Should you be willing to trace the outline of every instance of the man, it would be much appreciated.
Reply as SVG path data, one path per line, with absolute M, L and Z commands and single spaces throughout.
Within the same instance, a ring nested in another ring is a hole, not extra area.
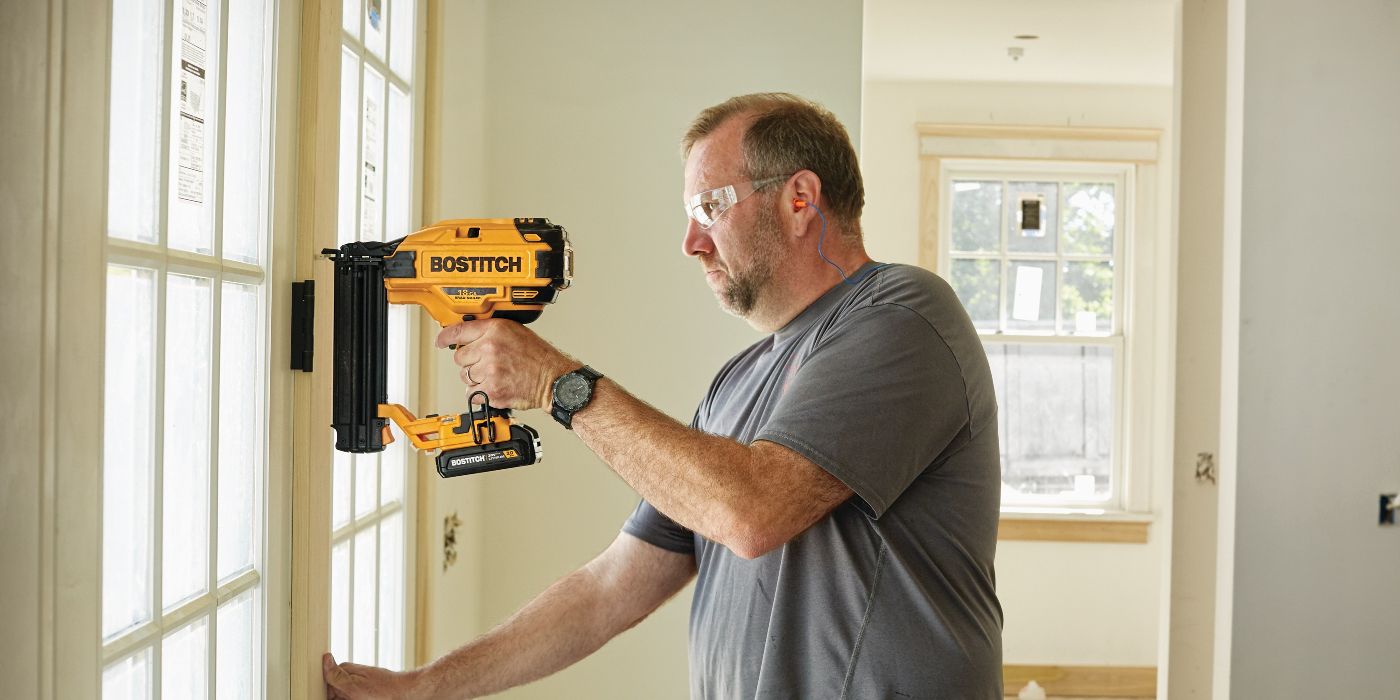
M 687 428 L 591 372 L 517 323 L 486 320 L 446 328 L 436 340 L 440 348 L 454 343 L 463 382 L 514 408 L 548 408 L 644 498 L 615 541 L 591 563 L 562 579 L 490 633 L 419 670 L 400 674 L 325 659 L 325 676 L 333 697 L 468 697 L 495 692 L 560 671 L 643 619 L 698 574 L 690 626 L 691 695 L 697 698 L 1001 698 L 1001 610 L 995 595 L 993 565 L 1000 492 L 995 398 L 987 362 L 976 332 L 948 284 L 918 267 L 875 265 L 864 251 L 859 223 L 864 194 L 854 150 L 843 127 L 827 110 L 788 94 L 740 96 L 702 112 L 685 137 L 685 199 L 690 218 L 682 249 L 699 262 L 722 307 L 770 335 L 726 363 Z

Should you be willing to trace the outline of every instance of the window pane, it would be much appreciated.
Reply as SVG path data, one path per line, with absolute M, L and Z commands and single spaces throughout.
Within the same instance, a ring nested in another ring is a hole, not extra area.
M 102 700 L 137 700 L 151 697 L 151 660 L 152 652 L 149 647 L 105 668 L 103 672 L 102 685 Z
M 986 181 L 961 181 L 955 180 L 953 184 L 952 201 L 952 250 L 960 252 L 998 252 L 1001 246 L 1001 217 L 1002 183 Z
M 184 627 L 165 638 L 162 647 L 161 696 L 167 698 L 194 699 L 207 697 L 208 618 L 200 618 L 195 622 Z
M 265 137 L 267 92 L 270 81 L 266 79 L 266 45 L 267 17 L 265 0 L 239 0 L 229 3 L 229 19 L 225 124 L 223 226 L 223 257 L 257 263 L 263 233 L 265 180 L 263 176 L 267 141 Z
M 1012 260 L 1009 266 L 1008 290 L 1009 302 L 1007 329 L 1013 332 L 1039 332 L 1052 333 L 1055 329 L 1055 313 L 1056 263 L 1049 261 L 1020 261 Z
M 363 89 L 364 93 L 363 114 L 362 154 L 363 158 L 361 205 L 361 223 L 360 240 L 369 241 L 383 240 L 382 217 L 383 183 L 383 138 L 384 116 L 384 79 L 375 69 L 365 66 Z M 368 0 L 372 3 L 379 0 Z
M 1008 250 L 1013 252 L 1056 253 L 1056 244 L 1059 184 L 1054 183 L 1012 182 L 1008 186 L 1007 206 L 1008 238 Z M 1022 219 L 1027 210 L 1033 215 L 1038 212 L 1039 222 Z M 1026 228 L 1036 223 L 1038 228 Z
M 359 59 L 347 49 L 342 50 L 342 70 L 340 120 L 338 213 L 337 246 L 356 240 L 356 216 L 358 196 L 357 179 L 361 162 L 358 156 L 359 116 Z
M 392 71 L 406 82 L 411 82 L 414 59 L 415 38 L 414 33 L 416 0 L 392 0 L 393 10 L 393 22 L 390 29 L 392 33 L 390 49 L 391 53 L 390 64 Z
M 343 29 L 358 40 L 359 33 L 361 6 L 360 0 L 344 0 L 342 11 L 343 15 Z
M 1065 210 L 1063 240 L 1063 252 L 1067 254 L 1096 254 L 1111 255 L 1114 251 L 1114 232 L 1116 220 L 1116 204 L 1113 183 L 1094 183 L 1090 184 L 1065 184 Z
M 388 311 L 388 326 L 387 391 L 391 403 L 407 403 L 407 352 L 409 345 L 409 314 L 415 312 L 414 308 L 402 305 L 391 305 Z M 407 438 L 400 433 L 397 440 L 386 447 L 380 458 L 380 488 L 379 503 L 384 504 L 400 500 L 403 492 L 403 472 L 409 446 Z
M 252 698 L 263 696 L 258 681 L 259 637 L 256 633 L 257 588 L 244 593 L 219 608 L 217 623 L 216 685 L 218 698 Z
M 334 449 L 334 439 L 332 439 L 333 470 L 332 525 L 333 529 L 338 529 L 349 522 L 351 514 L 351 483 L 353 455 L 339 451 Z
M 389 85 L 388 164 L 386 195 L 386 240 L 392 240 L 409 234 L 412 191 L 411 157 L 412 153 L 412 114 L 408 96 L 395 86 Z
M 1001 264 L 1000 260 L 976 259 L 954 259 L 951 264 L 951 284 L 957 293 L 960 300 L 972 319 L 975 327 L 980 331 L 995 332 L 999 327 L 1000 299 L 1000 278 Z
M 987 343 L 986 347 L 998 398 L 1003 480 L 1003 501 L 1025 503 L 1052 500 L 1094 501 L 1107 499 L 1111 493 L 1111 455 L 1113 439 L 1113 395 L 1114 350 L 1101 346 Z
M 370 526 L 356 533 L 354 540 L 354 572 L 352 626 L 352 645 L 351 661 L 364 664 L 376 664 L 375 646 L 377 633 L 376 617 L 377 579 L 376 526 Z
M 102 629 L 104 639 L 150 617 L 152 589 L 152 495 L 154 452 L 154 409 L 156 278 L 154 271 L 112 265 L 108 267 L 105 345 L 103 487 L 103 554 Z
M 108 231 L 111 236 L 154 243 L 158 240 L 157 222 L 161 120 L 161 83 L 162 17 L 165 3 L 157 0 L 113 0 L 112 11 L 108 185 Z
M 350 539 L 334 544 L 332 551 L 331 566 L 331 607 L 330 614 L 331 622 L 330 643 L 332 655 L 340 662 L 350 659 L 350 600 L 349 596 L 350 572 Z
M 356 517 L 362 517 L 371 513 L 377 508 L 377 490 L 379 454 L 353 454 L 355 489 L 354 501 Z
M 226 282 L 222 284 L 220 351 L 219 409 L 218 504 L 218 577 L 222 579 L 254 565 L 255 543 L 261 538 L 258 512 L 264 427 L 259 397 L 263 381 L 263 371 L 259 363 L 261 331 L 258 287 Z
M 1113 264 L 1109 262 L 1066 262 L 1063 266 L 1061 291 L 1062 307 L 1062 333 L 1082 335 L 1105 335 L 1112 331 L 1114 277 Z
M 364 0 L 365 4 L 364 29 L 364 44 L 374 55 L 382 60 L 385 53 L 387 29 L 386 25 L 388 18 L 386 12 L 387 6 L 384 0 Z
M 403 528 L 402 510 L 386 517 L 381 526 L 381 539 L 379 619 L 379 645 L 378 664 L 392 670 L 401 670 L 403 666 L 404 589 Z
M 218 3 L 209 3 L 204 0 L 179 0 L 173 25 L 171 129 L 169 191 L 169 245 L 174 248 L 205 253 L 213 253 L 212 220 L 217 138 L 215 122 L 218 112 Z
M 209 415 L 211 380 L 211 283 L 210 279 L 171 274 L 167 276 L 167 306 L 165 320 L 165 338 L 163 498 L 162 600 L 165 608 L 205 590 L 208 576 Z

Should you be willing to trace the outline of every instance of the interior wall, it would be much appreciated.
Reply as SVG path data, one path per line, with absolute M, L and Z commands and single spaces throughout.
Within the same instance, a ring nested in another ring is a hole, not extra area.
M 867 207 L 863 222 L 868 249 L 877 260 L 916 263 L 919 244 L 919 150 L 916 123 L 935 123 L 1153 128 L 1164 131 L 1158 180 L 1158 236 L 1165 236 L 1171 225 L 1171 184 L 1174 178 L 1173 88 L 1165 86 L 1104 86 L 995 83 L 870 81 L 865 84 L 861 152 L 867 190 Z M 1146 545 L 1021 542 L 1001 541 L 997 555 L 998 593 L 1005 610 L 1004 657 L 1007 664 L 1052 664 L 1105 666 L 1157 666 L 1162 591 L 1167 562 L 1171 475 L 1167 469 L 1151 474 L 1153 522 Z M 1157 308 L 1172 308 L 1170 303 L 1158 303 Z
M 1395 117 L 1400 111 L 1400 82 L 1393 79 L 1400 62 L 1400 5 L 1369 0 L 1342 0 L 1325 6 L 1301 0 L 1230 4 L 1243 11 L 1242 158 L 1240 201 L 1239 322 L 1225 332 L 1238 334 L 1238 446 L 1233 506 L 1233 611 L 1228 683 L 1234 697 L 1394 697 L 1400 682 L 1400 606 L 1396 605 L 1400 566 L 1400 528 L 1377 527 L 1378 493 L 1400 491 L 1400 372 L 1394 357 L 1400 342 L 1400 305 L 1394 302 L 1400 241 L 1389 224 L 1396 190 L 1400 190 L 1400 136 Z
M 642 0 L 606 0 L 590 3 L 528 0 L 439 9 L 442 52 L 431 60 L 440 72 L 441 100 L 427 116 L 441 120 L 437 146 L 430 130 L 426 148 L 441 159 L 429 172 L 447 185 L 433 198 L 434 216 L 544 216 L 568 228 L 576 253 L 576 281 L 532 328 L 678 420 L 688 421 L 714 373 L 727 358 L 760 337 L 746 325 L 719 310 L 695 263 L 680 252 L 685 223 L 679 138 L 697 111 L 736 94 L 769 90 L 791 91 L 817 100 L 833 110 L 859 140 L 862 3 L 855 0 L 820 0 L 799 14 L 783 6 L 720 0 L 705 5 L 705 16 L 726 18 L 722 24 L 696 24 L 693 7 Z M 438 555 L 424 565 L 434 579 L 432 657 L 496 624 L 563 574 L 584 563 L 613 540 L 638 498 L 576 439 L 541 411 L 516 416 L 541 431 L 546 459 L 536 466 L 471 477 L 440 491 L 437 509 L 458 512 L 469 535 L 478 557 L 441 575 Z M 688 694 L 687 631 L 690 594 L 687 590 L 643 623 L 580 664 L 553 677 L 504 695 L 511 698 L 678 697 Z M 424 366 L 435 366 L 439 408 L 465 399 L 450 359 L 438 356 Z M 469 136 L 449 140 L 463 109 Z M 473 132 L 473 105 L 484 111 L 484 128 Z

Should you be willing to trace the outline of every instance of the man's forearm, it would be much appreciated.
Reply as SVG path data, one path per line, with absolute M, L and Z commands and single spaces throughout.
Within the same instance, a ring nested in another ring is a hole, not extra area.
M 625 391 L 613 381 L 599 380 L 592 403 L 573 418 L 573 427 L 585 444 L 651 504 L 681 524 L 714 541 L 728 544 L 751 536 L 752 514 L 775 503 L 768 495 L 778 483 L 769 475 L 758 473 L 750 446 L 688 428 Z
M 431 698 L 468 698 L 491 694 L 547 676 L 568 666 L 588 655 L 636 621 L 610 619 L 611 601 L 600 601 L 600 587 L 594 574 L 586 567 L 558 581 L 506 621 L 478 639 L 444 656 L 420 671 L 421 696 Z

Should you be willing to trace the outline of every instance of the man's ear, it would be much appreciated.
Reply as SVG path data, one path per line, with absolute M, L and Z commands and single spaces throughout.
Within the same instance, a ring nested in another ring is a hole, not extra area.
M 797 172 L 790 178 L 784 190 L 782 209 L 796 237 L 803 237 L 807 232 L 811 222 L 818 216 L 812 208 L 820 206 L 821 180 L 813 171 L 803 169 Z

